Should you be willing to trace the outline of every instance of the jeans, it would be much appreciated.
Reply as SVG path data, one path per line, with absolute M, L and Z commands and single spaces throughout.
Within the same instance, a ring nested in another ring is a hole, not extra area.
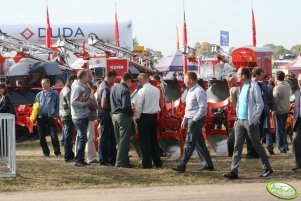
M 83 118 L 85 119 L 81 119 L 73 120 L 73 122 L 75 126 L 77 133 L 77 138 L 76 153 L 75 162 L 78 163 L 84 163 L 85 161 L 85 148 L 87 141 L 87 137 L 88 121 L 89 123 L 88 118 Z
M 74 159 L 74 152 L 72 151 L 73 147 L 73 139 L 75 127 L 72 121 L 73 120 L 63 120 L 62 122 L 63 126 L 64 140 L 64 150 L 65 152 L 64 157 L 65 161 L 71 160 Z
M 47 129 L 46 128 L 48 127 L 50 131 L 52 143 L 54 150 L 55 155 L 59 155 L 61 154 L 60 149 L 59 142 L 57 134 L 56 126 L 54 118 L 50 117 L 46 117 L 44 116 L 42 117 L 37 119 L 38 127 L 38 133 L 40 141 L 40 145 L 45 155 L 49 155 L 50 151 L 46 140 Z
M 61 131 L 62 136 L 61 137 L 61 141 L 60 141 L 63 146 L 65 142 L 65 135 L 64 128 L 62 128 L 62 133 Z
M 278 145 L 279 151 L 284 152 L 288 151 L 288 145 L 286 129 L 286 125 L 288 114 L 289 113 L 284 114 L 274 115 L 275 121 L 276 139 Z
M 297 122 L 295 126 L 293 135 L 292 146 L 293 159 L 296 166 L 301 166 L 301 118 L 298 118 Z
M 108 163 L 115 164 L 116 160 L 116 156 L 117 152 L 116 147 L 116 142 L 112 120 L 109 112 L 105 111 L 101 111 L 103 112 L 100 112 L 98 118 L 100 122 L 101 137 L 100 135 L 99 138 L 99 149 L 98 147 L 99 161 L 101 163 Z

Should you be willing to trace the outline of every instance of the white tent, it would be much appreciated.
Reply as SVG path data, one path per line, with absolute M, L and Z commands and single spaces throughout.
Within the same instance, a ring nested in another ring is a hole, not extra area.
M 296 59 L 287 64 L 280 66 L 278 66 L 278 70 L 284 71 L 287 75 L 288 74 L 291 72 L 295 74 L 301 74 L 301 55 L 299 55 Z
M 183 71 L 183 53 L 180 51 L 178 51 L 173 54 L 163 58 L 158 61 L 155 68 L 160 72 L 178 71 Z M 188 64 L 188 70 L 192 70 L 197 71 L 197 65 L 194 64 L 190 62 Z

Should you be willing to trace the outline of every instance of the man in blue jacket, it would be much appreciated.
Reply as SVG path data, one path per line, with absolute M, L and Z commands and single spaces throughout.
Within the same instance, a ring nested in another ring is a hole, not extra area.
M 238 82 L 242 83 L 236 109 L 237 117 L 235 124 L 235 138 L 234 151 L 232 160 L 231 171 L 228 173 L 224 174 L 224 177 L 231 179 L 238 179 L 238 168 L 241 160 L 242 154 L 243 146 L 247 137 L 249 137 L 251 141 L 254 148 L 260 157 L 264 165 L 264 169 L 260 176 L 261 177 L 266 177 L 273 173 L 270 163 L 264 148 L 260 141 L 260 134 L 259 129 L 260 117 L 264 108 L 264 104 L 260 88 L 257 83 L 251 80 L 251 73 L 248 67 L 243 67 L 238 70 L 237 74 Z
M 40 140 L 40 144 L 42 148 L 44 156 L 48 156 L 50 155 L 50 151 L 45 137 L 46 137 L 46 128 L 47 126 L 50 130 L 51 138 L 54 150 L 54 154 L 57 156 L 61 155 L 59 143 L 58 139 L 56 126 L 54 118 L 60 117 L 59 116 L 59 96 L 57 92 L 50 88 L 50 80 L 47 78 L 43 78 L 41 82 L 43 90 L 36 95 L 35 102 L 39 103 L 39 108 L 37 121 L 38 125 L 38 132 Z

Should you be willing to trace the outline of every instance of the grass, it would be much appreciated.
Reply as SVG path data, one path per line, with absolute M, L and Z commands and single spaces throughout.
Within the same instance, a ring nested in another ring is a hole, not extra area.
M 278 154 L 275 156 L 270 157 L 271 163 L 275 172 L 271 178 L 263 179 L 257 178 L 262 169 L 261 161 L 258 159 L 249 160 L 243 159 L 241 163 L 239 175 L 240 179 L 233 181 L 229 181 L 223 178 L 222 173 L 229 171 L 231 162 L 231 158 L 227 157 L 217 157 L 213 154 L 212 158 L 217 171 L 209 172 L 203 172 L 199 171 L 201 162 L 197 159 L 193 159 L 189 162 L 186 173 L 177 173 L 171 170 L 178 162 L 164 158 L 163 168 L 157 169 L 146 170 L 138 168 L 140 162 L 135 152 L 131 151 L 131 161 L 136 167 L 133 169 L 123 169 L 112 167 L 106 167 L 95 165 L 78 168 L 71 164 L 64 163 L 63 157 L 57 158 L 53 154 L 48 158 L 44 157 L 37 141 L 17 144 L 17 178 L 0 178 L 0 191 L 26 191 L 60 189 L 110 188 L 121 187 L 161 186 L 170 185 L 218 184 L 231 183 L 248 183 L 261 182 L 266 183 L 271 180 L 290 181 L 301 179 L 301 173 L 295 173 L 290 170 L 293 164 L 291 154 L 282 155 Z

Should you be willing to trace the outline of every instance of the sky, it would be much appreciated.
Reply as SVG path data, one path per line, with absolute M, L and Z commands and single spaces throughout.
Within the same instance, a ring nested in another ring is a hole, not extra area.
M 220 30 L 230 31 L 230 46 L 238 47 L 252 44 L 251 14 L 252 4 L 251 0 L 185 0 L 185 3 L 189 46 L 193 46 L 197 42 L 207 41 L 211 43 L 219 44 L 219 38 Z M 117 0 L 118 14 L 118 19 L 132 19 L 133 23 L 133 37 L 137 36 L 140 45 L 162 51 L 165 56 L 172 53 L 176 50 L 176 26 L 179 26 L 180 44 L 182 44 L 183 14 L 183 0 Z M 282 45 L 287 48 L 301 43 L 301 27 L 299 24 L 300 20 L 301 0 L 253 0 L 257 31 L 257 46 L 261 46 L 268 43 L 273 43 L 277 45 Z M 86 22 L 91 22 L 114 21 L 115 0 L 48 0 L 48 4 L 51 23 Z M 1 23 L 45 23 L 45 10 L 46 0 L 1 0 L 0 25 L 1 29 Z

